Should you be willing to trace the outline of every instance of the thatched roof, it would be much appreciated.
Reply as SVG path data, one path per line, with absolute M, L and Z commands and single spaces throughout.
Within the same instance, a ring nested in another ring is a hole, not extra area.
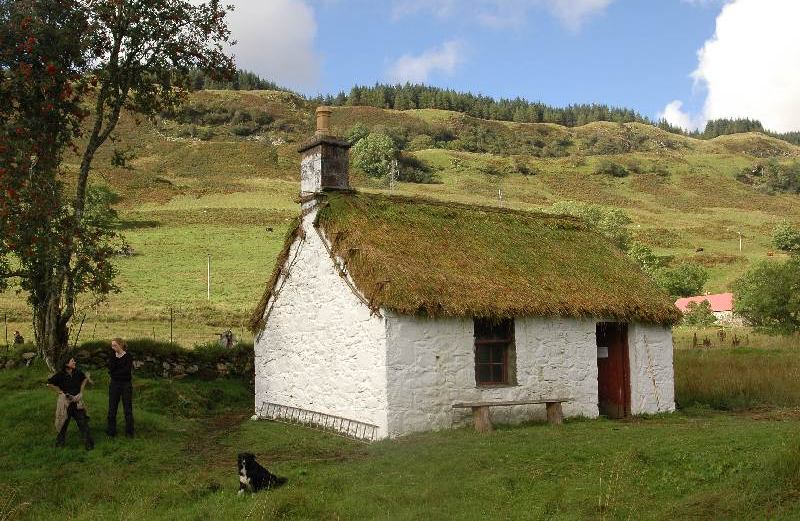
M 438 202 L 428 200 L 351 192 L 328 194 L 317 217 L 317 224 L 331 243 L 333 253 L 343 260 L 357 288 L 375 309 L 384 308 L 398 313 L 439 317 L 466 316 L 489 317 L 594 317 L 664 324 L 675 323 L 681 316 L 668 296 L 660 291 L 625 254 L 579 220 L 565 216 Z M 253 327 L 259 329 L 267 300 L 255 311 Z M 268 285 L 266 300 L 273 289 Z

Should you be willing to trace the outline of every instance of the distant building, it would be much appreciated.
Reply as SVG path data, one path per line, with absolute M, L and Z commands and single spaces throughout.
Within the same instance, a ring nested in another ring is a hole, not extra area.
M 734 297 L 732 293 L 723 293 L 719 294 L 713 294 L 681 298 L 675 302 L 676 307 L 683 313 L 688 312 L 689 304 L 694 303 L 699 304 L 704 301 L 708 302 L 718 324 L 723 325 L 739 326 L 744 325 L 744 320 L 734 312 L 734 307 L 733 305 Z
M 446 428 L 470 421 L 470 412 L 452 407 L 458 402 L 509 401 L 564 397 L 565 416 L 613 417 L 674 411 L 672 324 L 681 317 L 673 304 L 625 254 L 579 219 L 542 213 L 359 192 L 350 189 L 348 175 L 348 143 L 326 134 L 329 109 L 319 108 L 317 137 L 301 146 L 301 213 L 288 238 L 250 325 L 255 334 L 255 413 L 262 418 L 290 418 L 377 439 Z M 543 404 L 493 408 L 491 413 L 500 422 L 518 422 L 545 415 Z

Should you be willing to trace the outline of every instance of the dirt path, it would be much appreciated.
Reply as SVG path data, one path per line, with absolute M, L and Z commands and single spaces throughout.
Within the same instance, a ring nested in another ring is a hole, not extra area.
M 186 450 L 191 459 L 198 460 L 201 471 L 200 477 L 204 478 L 213 471 L 222 468 L 230 468 L 232 474 L 235 470 L 237 454 L 234 449 L 223 445 L 222 440 L 238 429 L 241 424 L 251 416 L 251 410 L 234 410 L 222 413 L 218 415 L 197 419 L 197 430 L 191 434 L 187 441 Z

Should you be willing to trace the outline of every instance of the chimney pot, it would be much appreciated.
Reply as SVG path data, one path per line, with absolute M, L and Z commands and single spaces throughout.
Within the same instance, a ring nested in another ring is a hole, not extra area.
M 316 109 L 316 134 L 298 147 L 298 151 L 301 155 L 301 197 L 303 210 L 310 209 L 317 204 L 314 196 L 326 190 L 350 190 L 348 169 L 349 165 L 348 151 L 350 144 L 346 141 L 331 134 L 329 124 L 332 107 L 321 106 Z
M 330 116 L 332 113 L 332 109 L 327 106 L 319 106 L 316 110 L 316 130 L 315 135 L 321 136 L 330 134 L 329 126 Z

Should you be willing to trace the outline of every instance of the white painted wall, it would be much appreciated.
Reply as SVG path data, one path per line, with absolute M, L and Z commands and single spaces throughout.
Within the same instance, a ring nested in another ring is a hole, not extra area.
M 387 433 L 386 362 L 385 319 L 370 314 L 370 310 L 356 296 L 340 275 L 312 223 L 316 214 L 315 209 L 303 218 L 305 240 L 298 239 L 292 247 L 289 257 L 290 268 L 279 294 L 267 307 L 269 314 L 264 331 L 257 337 L 255 345 L 255 406 L 257 413 L 264 401 L 330 414 L 378 425 L 380 437 Z
M 652 414 L 660 412 L 675 411 L 674 390 L 673 351 L 672 333 L 671 328 L 654 325 L 640 324 L 630 324 L 628 333 L 631 395 L 631 414 Z
M 321 191 L 322 187 L 322 164 L 321 147 L 317 147 L 306 152 L 301 159 L 301 196 L 306 196 Z
M 564 397 L 573 399 L 564 405 L 565 416 L 598 416 L 595 320 L 519 318 L 515 320 L 516 385 L 490 388 L 476 386 L 474 373 L 473 322 L 472 318 L 430 319 L 398 315 L 383 311 L 384 318 L 373 315 L 344 281 L 313 225 L 316 209 L 302 219 L 306 239 L 297 239 L 290 250 L 288 276 L 279 282 L 280 291 L 267 308 L 269 313 L 264 331 L 257 337 L 255 347 L 255 410 L 265 401 L 316 411 L 378 425 L 380 437 L 396 436 L 418 431 L 437 430 L 472 421 L 470 409 L 452 410 L 452 404 L 458 402 Z M 629 329 L 632 413 L 637 414 L 675 410 L 671 329 L 633 323 Z M 499 423 L 514 423 L 544 417 L 544 405 L 491 408 L 492 419 Z
M 564 397 L 574 400 L 564 405 L 565 416 L 598 416 L 595 322 L 569 319 L 515 319 L 516 367 L 517 385 L 504 387 L 477 387 L 474 379 L 473 319 L 428 319 L 386 314 L 387 342 L 388 424 L 391 437 L 417 431 L 442 429 L 470 421 L 471 413 L 469 409 L 452 410 L 452 403 L 474 401 Z M 490 413 L 495 422 L 512 423 L 544 417 L 545 405 L 492 408 Z

